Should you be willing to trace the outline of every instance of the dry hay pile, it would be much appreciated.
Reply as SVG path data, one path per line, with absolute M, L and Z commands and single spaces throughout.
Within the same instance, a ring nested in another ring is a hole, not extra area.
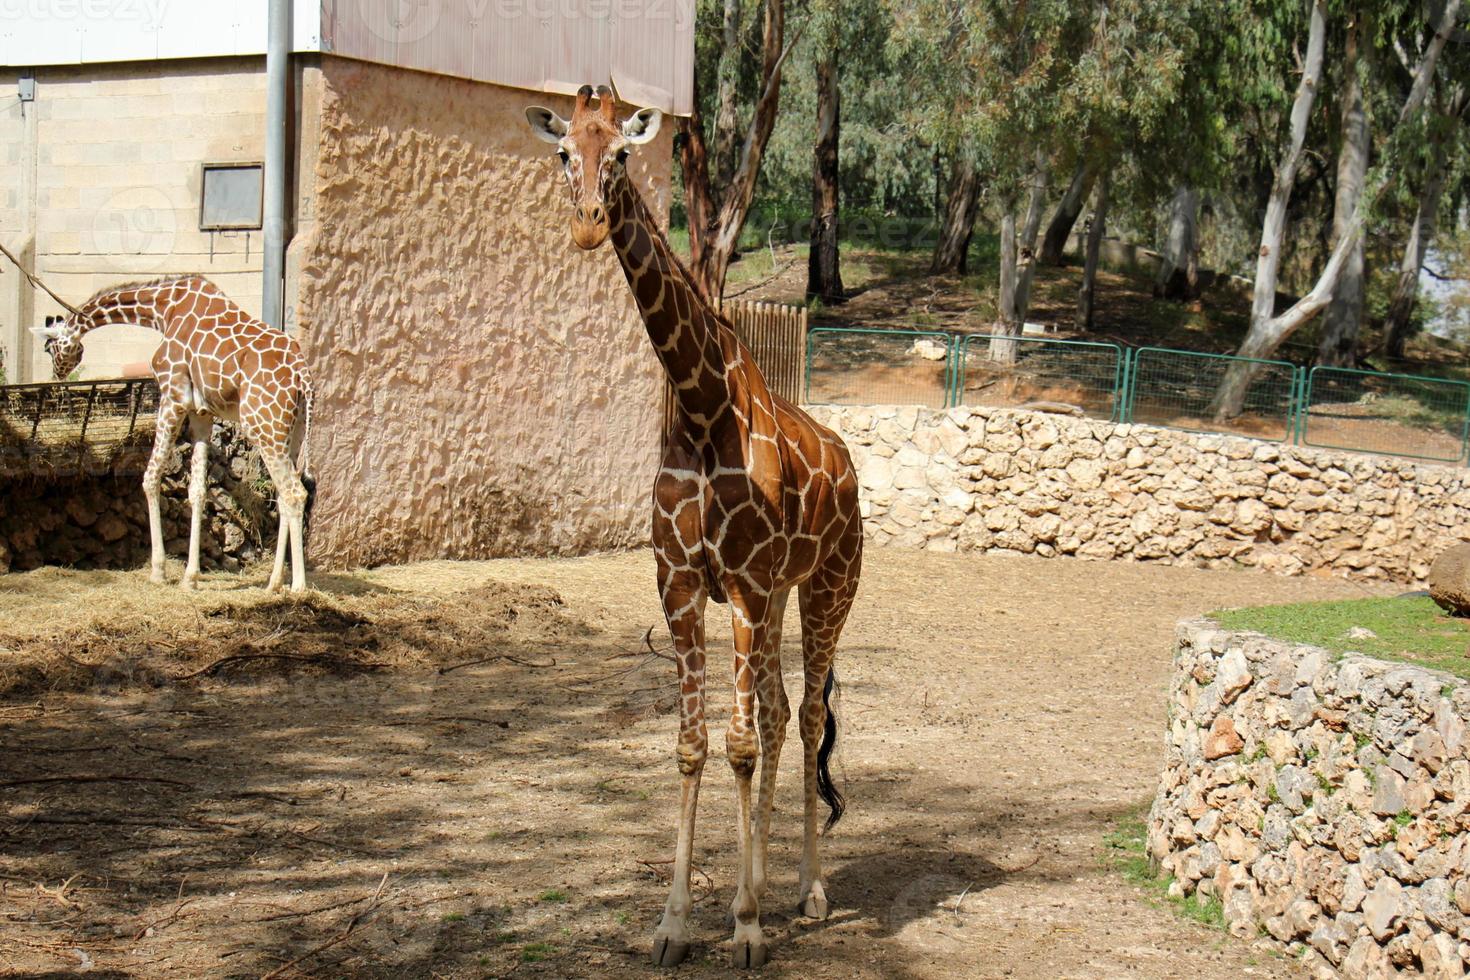
M 311 591 L 300 596 L 271 594 L 259 589 L 220 590 L 189 595 L 147 584 L 141 573 L 80 575 L 52 570 L 35 575 L 101 581 L 67 588 L 69 603 L 26 602 L 23 595 L 0 599 L 0 697 L 27 696 L 45 691 L 198 682 L 208 679 L 288 673 L 341 674 L 419 667 L 445 669 L 474 659 L 544 660 L 560 638 L 589 635 L 592 629 L 565 613 L 560 595 L 546 587 L 492 582 L 457 591 L 405 592 L 377 588 L 353 593 Z

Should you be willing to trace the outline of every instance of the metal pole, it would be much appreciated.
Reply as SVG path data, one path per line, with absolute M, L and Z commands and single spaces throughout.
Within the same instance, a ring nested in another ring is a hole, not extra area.
M 264 245 L 262 279 L 263 317 L 269 325 L 284 328 L 283 291 L 285 269 L 288 126 L 292 5 L 290 0 L 269 0 L 266 69 L 267 96 L 263 202 Z

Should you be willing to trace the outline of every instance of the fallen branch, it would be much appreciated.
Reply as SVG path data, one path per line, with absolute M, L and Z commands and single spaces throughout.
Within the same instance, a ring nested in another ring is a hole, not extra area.
M 388 873 L 385 872 L 370 900 L 370 906 L 355 914 L 349 921 L 346 927 L 336 936 L 314 947 L 295 959 L 265 974 L 260 980 L 272 980 L 310 958 L 345 941 L 362 921 L 367 916 L 378 909 L 377 901 L 388 879 Z
M 155 777 L 118 775 L 66 775 L 62 776 L 31 777 L 0 782 L 0 789 L 37 784 L 119 782 L 137 782 L 154 783 L 190 789 L 196 789 L 193 784 L 167 778 Z
M 548 669 L 557 666 L 557 661 L 555 657 L 548 658 L 548 662 L 540 662 L 530 661 L 507 654 L 500 654 L 492 656 L 474 659 L 439 668 L 437 672 L 441 676 L 462 668 L 502 660 L 522 666 L 541 669 Z
M 366 670 L 380 669 L 382 665 L 370 662 L 361 663 L 323 655 L 304 656 L 287 654 L 259 653 L 257 654 L 238 654 L 224 657 L 204 667 L 192 672 L 173 676 L 172 680 L 181 681 L 196 678 L 202 675 L 213 674 L 224 667 L 240 663 L 259 660 L 280 660 L 307 663 L 350 667 Z

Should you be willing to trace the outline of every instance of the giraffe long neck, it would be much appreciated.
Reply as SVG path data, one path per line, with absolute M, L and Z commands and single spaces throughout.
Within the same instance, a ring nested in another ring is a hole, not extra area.
M 167 321 L 166 312 L 169 301 L 165 283 L 160 285 L 126 286 L 105 292 L 91 299 L 81 309 L 82 316 L 77 318 L 78 334 L 83 335 L 102 326 L 117 324 L 140 326 L 162 331 Z
M 738 359 L 738 339 L 709 306 L 681 264 L 628 177 L 620 175 L 609 188 L 608 202 L 611 238 L 652 343 L 672 385 L 682 412 L 693 423 L 703 425 L 714 422 L 732 399 L 732 383 L 738 383 L 738 372 L 731 367 Z

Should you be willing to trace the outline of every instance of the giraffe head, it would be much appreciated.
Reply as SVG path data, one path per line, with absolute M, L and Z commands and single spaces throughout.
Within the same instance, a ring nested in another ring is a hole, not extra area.
M 556 145 L 569 186 L 574 210 L 571 225 L 572 238 L 579 247 L 589 250 L 599 247 L 609 235 L 610 225 L 606 202 L 609 188 L 624 176 L 626 160 L 632 146 L 649 142 L 657 135 L 662 116 L 658 109 L 647 108 L 637 111 L 620 125 L 615 122 L 615 98 L 606 86 L 596 89 L 597 105 L 591 105 L 593 87 L 585 85 L 578 91 L 571 121 L 562 119 L 549 109 L 534 106 L 526 109 L 526 116 L 534 134 L 543 141 Z
M 52 361 L 53 378 L 63 380 L 77 368 L 83 357 L 82 333 L 78 321 L 81 314 L 75 313 L 67 316 L 46 316 L 44 327 L 32 328 L 32 332 L 43 342 L 44 349 Z

